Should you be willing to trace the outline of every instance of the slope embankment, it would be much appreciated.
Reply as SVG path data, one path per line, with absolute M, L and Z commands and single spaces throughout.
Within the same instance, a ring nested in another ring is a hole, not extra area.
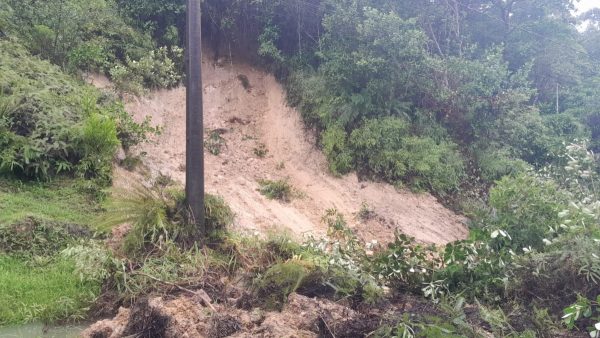
M 390 185 L 376 182 L 360 182 L 355 173 L 339 178 L 328 173 L 325 156 L 315 147 L 314 135 L 305 130 L 299 113 L 286 105 L 284 90 L 274 77 L 244 64 L 231 64 L 221 67 L 206 63 L 203 72 L 204 90 L 205 138 L 215 131 L 223 140 L 220 155 L 214 155 L 205 150 L 206 184 L 207 191 L 223 196 L 237 214 L 235 225 L 240 228 L 263 233 L 273 230 L 284 230 L 298 236 L 309 234 L 320 236 L 327 231 L 321 220 L 327 209 L 334 208 L 345 215 L 347 222 L 363 240 L 392 241 L 394 231 L 398 229 L 422 242 L 442 244 L 464 238 L 469 234 L 464 219 L 442 205 L 432 196 L 425 193 L 417 194 L 407 191 L 399 191 Z M 147 96 L 131 100 L 126 108 L 138 120 L 151 115 L 153 123 L 162 127 L 162 133 L 149 142 L 133 150 L 144 155 L 144 164 L 151 175 L 170 175 L 174 180 L 185 183 L 185 88 L 155 91 Z M 263 179 L 286 179 L 301 193 L 288 204 L 270 200 L 260 194 L 258 181 Z M 127 185 L 132 179 L 132 174 L 117 168 L 115 185 Z M 368 220 L 360 220 L 356 215 L 364 203 L 374 212 Z M 254 150 L 262 147 L 267 150 L 265 157 L 257 157 Z M 243 87 L 240 74 L 248 78 L 249 88 Z M 96 83 L 106 86 L 101 80 Z

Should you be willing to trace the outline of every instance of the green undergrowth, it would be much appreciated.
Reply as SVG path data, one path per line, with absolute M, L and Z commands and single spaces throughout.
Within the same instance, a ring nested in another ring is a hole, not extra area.
M 92 234 L 86 228 L 74 224 L 43 220 L 29 217 L 12 224 L 0 226 L 0 325 L 19 324 L 35 321 L 41 321 L 45 323 L 53 323 L 59 321 L 79 321 L 85 319 L 89 308 L 99 294 L 102 281 L 97 275 L 80 273 L 77 264 L 86 257 L 80 254 L 75 256 L 67 254 L 70 249 L 80 245 L 93 246 Z
M 0 222 L 0 226 L 9 225 L 29 217 L 39 219 L 52 220 L 58 222 L 67 222 L 79 224 L 88 224 L 91 216 L 100 212 L 99 207 L 93 195 L 89 195 L 86 191 L 88 183 L 84 181 L 58 180 L 51 182 L 37 182 L 25 183 L 4 179 L 0 179 Z
M 90 182 L 78 180 L 63 178 L 48 182 L 23 182 L 0 178 L 0 250 L 0 325 L 9 325 L 37 321 L 52 323 L 59 321 L 79 321 L 85 319 L 89 308 L 99 294 L 102 281 L 89 275 L 78 273 L 76 258 L 64 255 L 64 251 L 83 243 L 87 246 L 94 242 L 92 233 L 85 225 L 90 223 L 92 217 L 101 213 L 96 194 L 90 194 Z
M 75 260 L 58 258 L 45 261 L 41 257 L 39 263 L 32 261 L 28 262 L 18 258 L 0 254 L 0 325 L 17 324 L 35 321 L 41 321 L 48 323 L 64 320 L 85 320 L 87 310 L 100 291 L 100 283 L 93 281 L 82 281 L 75 271 Z

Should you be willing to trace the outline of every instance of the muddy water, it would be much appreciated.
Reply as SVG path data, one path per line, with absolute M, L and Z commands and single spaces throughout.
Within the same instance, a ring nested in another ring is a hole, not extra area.
M 79 334 L 88 326 L 83 324 L 77 325 L 53 326 L 46 326 L 40 323 L 31 323 L 23 325 L 4 327 L 0 327 L 0 338 L 72 338 L 79 337 Z

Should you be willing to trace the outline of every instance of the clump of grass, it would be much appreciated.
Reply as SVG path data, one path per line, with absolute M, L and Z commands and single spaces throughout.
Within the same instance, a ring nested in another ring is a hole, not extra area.
M 362 202 L 359 210 L 357 214 L 358 219 L 362 221 L 367 221 L 375 217 L 375 213 L 366 202 Z
M 260 186 L 259 191 L 262 195 L 266 196 L 268 199 L 277 200 L 284 202 L 290 202 L 294 194 L 294 189 L 290 183 L 286 180 L 279 180 L 275 181 L 269 180 L 260 180 L 259 183 Z
M 133 171 L 143 163 L 141 156 L 129 155 L 128 155 L 121 161 L 120 165 L 129 171 Z
M 185 200 L 184 192 L 177 188 L 173 188 L 171 180 L 161 176 L 152 188 L 139 184 L 129 191 L 117 191 L 112 200 L 107 207 L 110 217 L 106 217 L 97 223 L 98 229 L 107 230 L 115 226 L 128 223 L 134 225 L 127 235 L 123 243 L 123 248 L 126 253 L 133 255 L 147 251 L 173 241 L 186 245 L 191 244 L 198 234 L 190 215 Z M 207 230 L 212 231 L 224 228 L 233 222 L 234 213 L 221 197 L 207 194 L 205 198 L 205 219 Z
M 221 129 L 216 129 L 211 131 L 208 138 L 204 143 L 205 148 L 213 155 L 218 156 L 221 152 L 223 146 L 226 146 L 226 140 L 221 136 L 225 131 Z
M 261 276 L 255 280 L 256 294 L 257 298 L 264 308 L 272 310 L 280 310 L 291 293 L 295 292 L 300 288 L 322 283 L 322 275 L 319 270 L 312 262 L 295 259 L 273 265 Z
M 268 153 L 268 150 L 265 144 L 261 143 L 260 142 L 253 150 L 254 154 L 258 157 L 261 158 L 265 158 Z
M 218 230 L 223 229 L 232 224 L 234 219 L 235 215 L 234 213 L 221 196 L 206 194 L 204 199 L 205 209 L 205 224 L 209 229 Z
M 286 162 L 283 161 L 279 162 L 276 166 L 276 170 L 281 170 L 285 169 L 285 163 Z

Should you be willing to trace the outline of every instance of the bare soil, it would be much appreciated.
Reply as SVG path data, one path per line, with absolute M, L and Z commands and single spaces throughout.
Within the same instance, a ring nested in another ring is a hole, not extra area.
M 223 196 L 236 213 L 235 228 L 265 233 L 272 231 L 286 231 L 298 237 L 310 234 L 320 238 L 327 231 L 321 220 L 327 208 L 335 208 L 345 215 L 347 222 L 363 240 L 384 243 L 393 239 L 394 230 L 398 229 L 422 242 L 443 244 L 465 238 L 468 233 L 466 219 L 441 205 L 434 197 L 427 193 L 417 194 L 407 191 L 399 191 L 389 184 L 359 181 L 356 174 L 335 177 L 329 173 L 324 155 L 316 147 L 315 136 L 304 128 L 300 114 L 286 104 L 284 89 L 273 76 L 244 64 L 230 64 L 220 67 L 207 62 L 203 67 L 205 140 L 216 129 L 225 142 L 219 155 L 213 155 L 205 149 L 206 191 Z M 156 91 L 145 97 L 130 99 L 125 108 L 139 121 L 150 115 L 154 124 L 162 128 L 162 133 L 150 142 L 137 147 L 133 151 L 144 155 L 145 172 L 151 176 L 166 175 L 183 184 L 185 179 L 185 87 Z M 301 193 L 288 204 L 268 199 L 257 191 L 261 179 L 286 179 Z M 118 167 L 115 173 L 115 186 L 126 186 L 139 176 Z M 355 216 L 365 202 L 375 215 L 364 222 Z M 104 79 L 94 77 L 91 82 L 105 88 L 109 85 Z M 268 152 L 263 158 L 256 155 L 254 149 L 265 146 Z

